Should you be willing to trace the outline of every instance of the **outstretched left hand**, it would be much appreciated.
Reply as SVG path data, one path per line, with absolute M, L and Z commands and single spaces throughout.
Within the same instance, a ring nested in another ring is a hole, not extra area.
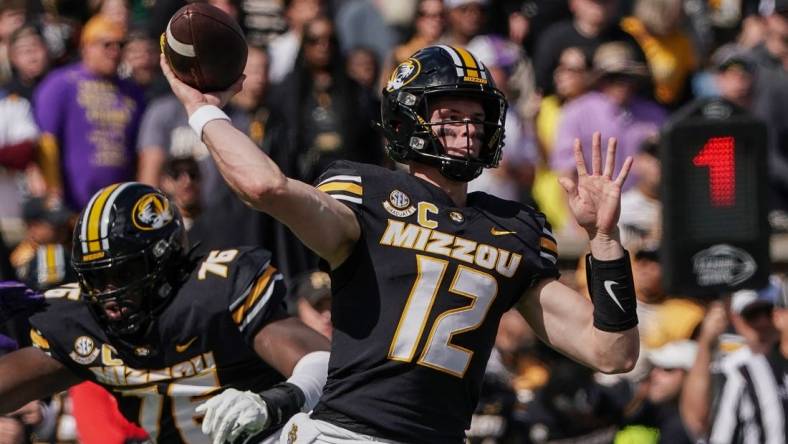
M 600 132 L 594 132 L 592 146 L 592 173 L 588 174 L 580 140 L 575 138 L 574 151 L 578 178 L 576 182 L 570 178 L 562 177 L 559 181 L 567 193 L 569 204 L 578 224 L 585 229 L 592 240 L 599 235 L 605 237 L 615 237 L 620 212 L 621 190 L 623 184 L 629 173 L 633 161 L 632 157 L 627 157 L 617 177 L 613 180 L 617 142 L 615 138 L 608 138 L 607 151 L 604 167 L 602 171 L 601 138 Z

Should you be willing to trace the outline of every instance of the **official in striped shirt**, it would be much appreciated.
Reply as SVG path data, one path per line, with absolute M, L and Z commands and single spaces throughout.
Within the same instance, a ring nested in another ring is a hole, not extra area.
M 728 374 L 720 401 L 719 409 L 711 430 L 710 444 L 749 443 L 783 444 L 787 442 L 788 430 L 786 415 L 788 411 L 788 295 L 783 283 L 772 312 L 772 319 L 780 335 L 780 340 L 771 350 L 764 354 L 754 354 Z

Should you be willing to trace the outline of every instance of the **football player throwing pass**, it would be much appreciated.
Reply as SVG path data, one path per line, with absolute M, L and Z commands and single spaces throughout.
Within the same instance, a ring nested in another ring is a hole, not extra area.
M 327 168 L 314 186 L 288 178 L 249 138 L 233 127 L 220 108 L 241 85 L 219 95 L 203 94 L 177 80 L 165 64 L 161 64 L 173 90 L 190 115 L 190 123 L 206 144 L 223 177 L 246 203 L 282 221 L 310 248 L 320 256 L 331 275 L 333 336 L 328 377 L 321 399 L 311 414 L 298 413 L 283 427 L 281 443 L 350 442 L 462 443 L 478 398 L 483 375 L 502 314 L 516 306 L 542 340 L 554 348 L 594 369 L 609 373 L 631 370 L 639 354 L 635 295 L 627 252 L 622 248 L 617 228 L 622 184 L 631 167 L 631 158 L 615 173 L 616 140 L 610 138 L 604 158 L 600 134 L 594 137 L 589 169 L 578 141 L 574 142 L 577 180 L 562 180 L 577 222 L 589 233 L 591 254 L 586 258 L 591 301 L 558 281 L 556 240 L 544 215 L 531 207 L 478 192 L 467 193 L 467 183 L 487 168 L 497 167 L 502 154 L 507 103 L 484 64 L 463 48 L 440 45 L 423 48 L 393 70 L 383 96 L 380 126 L 387 139 L 388 155 L 409 167 L 407 173 L 343 160 Z

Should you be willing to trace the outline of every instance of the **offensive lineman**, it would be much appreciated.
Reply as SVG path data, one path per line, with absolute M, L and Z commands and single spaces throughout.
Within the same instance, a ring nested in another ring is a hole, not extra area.
M 409 164 L 409 174 L 351 162 L 335 162 L 314 187 L 285 177 L 273 161 L 230 124 L 220 108 L 240 87 L 240 82 L 223 94 L 203 94 L 179 81 L 162 58 L 162 67 L 172 88 L 189 113 L 190 124 L 208 145 L 216 164 L 231 187 L 246 203 L 279 219 L 323 259 L 331 274 L 333 337 L 328 378 L 321 400 L 311 415 L 298 414 L 283 428 L 281 443 L 354 442 L 461 443 L 479 395 L 481 380 L 501 315 L 516 305 L 543 341 L 588 366 L 607 373 L 631 370 L 638 355 L 636 304 L 628 257 L 620 242 L 616 225 L 620 206 L 620 188 L 633 162 L 629 157 L 614 180 L 613 173 L 616 145 L 611 138 L 603 167 L 599 134 L 594 137 L 591 171 L 587 170 L 578 140 L 575 147 L 578 179 L 562 180 L 576 218 L 589 234 L 591 254 L 586 258 L 593 303 L 558 281 L 556 244 L 545 217 L 533 208 L 480 193 L 467 193 L 467 182 L 479 175 L 484 167 L 496 167 L 501 156 L 506 100 L 494 86 L 488 70 L 465 49 L 441 45 L 424 48 L 395 69 L 384 92 L 381 123 L 392 159 Z M 237 423 L 234 415 L 225 415 L 222 421 Z M 215 397 L 230 402 L 236 393 Z
M 204 422 L 211 425 L 216 409 L 194 408 L 223 389 L 236 394 L 234 406 L 259 419 L 265 417 L 258 427 L 231 427 L 217 431 L 215 443 L 224 441 L 224 436 L 250 438 L 263 430 L 255 439 L 273 443 L 282 424 L 299 410 L 309 411 L 316 402 L 325 379 L 328 343 L 321 335 L 286 314 L 283 306 L 284 288 L 281 275 L 270 263 L 270 253 L 260 248 L 241 248 L 210 252 L 207 257 L 191 258 L 183 222 L 174 204 L 156 188 L 127 181 L 98 190 L 81 214 L 75 229 L 72 261 L 80 282 L 47 291 L 45 306 L 30 318 L 32 346 L 0 357 L 0 414 L 6 413 L 33 399 L 46 397 L 84 380 L 95 381 L 114 393 L 123 416 L 142 425 L 154 442 L 179 443 L 211 442 L 200 430 L 199 417 L 207 410 Z M 249 404 L 247 391 L 262 392 Z M 246 409 L 250 405 L 263 410 Z

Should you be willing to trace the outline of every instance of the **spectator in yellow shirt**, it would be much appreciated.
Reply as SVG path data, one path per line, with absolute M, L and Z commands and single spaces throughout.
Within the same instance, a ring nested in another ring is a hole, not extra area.
M 683 15 L 682 8 L 683 0 L 637 0 L 634 9 L 634 15 L 623 19 L 620 26 L 637 41 L 646 57 L 654 83 L 654 98 L 662 105 L 671 108 L 675 108 L 683 104 L 688 97 L 690 79 L 698 64 L 696 53 L 689 36 L 680 26 Z

